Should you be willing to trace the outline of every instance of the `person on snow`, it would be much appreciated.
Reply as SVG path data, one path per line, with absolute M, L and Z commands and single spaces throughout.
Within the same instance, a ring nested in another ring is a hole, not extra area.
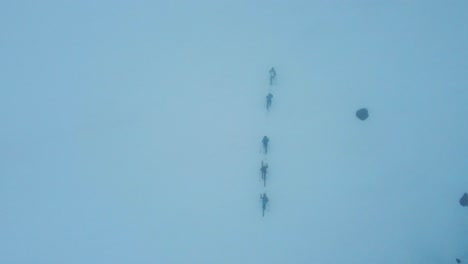
M 268 197 L 267 196 L 265 192 L 264 194 L 260 194 L 260 198 L 262 203 L 262 215 L 264 218 L 264 214 L 266 209 L 267 204 L 269 201 Z
M 262 140 L 262 142 L 265 154 L 267 153 L 268 149 L 269 138 L 266 136 L 264 136 Z
M 274 84 L 273 83 L 273 81 L 276 76 L 276 72 L 273 66 L 269 72 L 270 74 L 270 85 Z
M 266 105 L 268 111 L 271 106 L 273 96 L 270 92 L 266 97 L 267 104 L 266 102 Z
M 268 163 L 263 163 L 263 162 L 262 160 L 262 165 L 260 170 L 261 172 L 262 177 L 261 175 L 261 177 L 264 182 L 264 186 L 266 186 L 266 176 L 268 167 Z

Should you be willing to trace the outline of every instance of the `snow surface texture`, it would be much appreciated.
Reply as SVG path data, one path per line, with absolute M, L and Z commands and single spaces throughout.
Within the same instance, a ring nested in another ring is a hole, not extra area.
M 458 201 L 468 189 L 468 74 L 467 1 L 212 1 L 1 1 L 0 6 L 1 54 L 0 104 L 0 263 L 115 263 L 272 263 L 370 263 L 455 263 L 455 257 L 468 262 L 468 211 Z M 261 158 L 261 139 L 266 132 L 270 139 L 267 191 L 271 207 L 262 219 L 259 194 L 265 190 L 258 177 Z M 273 65 L 277 72 L 272 109 L 267 113 L 264 100 L 269 88 L 269 70 Z M 361 107 L 369 108 L 370 117 L 365 122 L 357 119 L 354 112 Z

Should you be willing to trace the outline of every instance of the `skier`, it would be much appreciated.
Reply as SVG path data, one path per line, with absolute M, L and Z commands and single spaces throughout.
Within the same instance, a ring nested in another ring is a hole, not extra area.
M 276 76 L 276 72 L 273 66 L 269 72 L 270 74 L 270 85 L 274 84 L 273 83 L 273 81 Z
M 265 154 L 266 154 L 268 150 L 268 146 L 269 138 L 266 136 L 264 136 L 262 140 L 262 142 L 264 149 Z
M 264 186 L 266 186 L 266 176 L 268 167 L 268 163 L 263 163 L 263 162 L 262 160 L 262 165 L 260 170 L 262 175 L 262 177 L 261 175 L 263 182 L 264 180 Z
M 264 218 L 264 214 L 266 209 L 267 204 L 269 201 L 268 197 L 267 196 L 265 192 L 264 194 L 260 194 L 260 198 L 262 202 L 262 215 Z
M 273 96 L 270 92 L 266 97 L 267 102 L 266 106 L 267 108 L 268 111 L 271 106 Z

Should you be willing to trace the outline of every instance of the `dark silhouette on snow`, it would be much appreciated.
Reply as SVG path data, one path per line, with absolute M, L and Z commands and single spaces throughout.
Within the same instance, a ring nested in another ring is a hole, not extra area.
M 260 168 L 261 174 L 261 178 L 264 182 L 264 186 L 266 186 L 266 178 L 268 166 L 268 163 L 263 163 L 263 162 L 262 160 L 261 170 Z
M 363 121 L 366 120 L 369 116 L 368 110 L 366 108 L 363 108 L 359 109 L 356 113 L 356 117 Z
M 266 97 L 267 104 L 266 102 L 266 105 L 268 111 L 271 106 L 273 96 L 270 92 Z
M 273 83 L 273 79 L 274 80 L 276 76 L 276 72 L 274 68 L 273 66 L 269 72 L 270 74 L 270 85 L 274 84 Z
M 264 148 L 264 152 L 266 155 L 268 151 L 268 147 L 269 139 L 267 136 L 264 136 L 262 140 L 263 148 Z
M 459 202 L 461 206 L 465 207 L 468 206 L 468 195 L 467 193 L 463 193 L 465 194 L 460 198 Z
M 265 192 L 264 194 L 260 194 L 260 198 L 262 203 L 262 216 L 264 217 L 265 212 L 267 204 L 269 201 L 268 197 L 267 196 Z
M 456 261 L 457 263 L 461 263 L 461 260 L 457 258 Z

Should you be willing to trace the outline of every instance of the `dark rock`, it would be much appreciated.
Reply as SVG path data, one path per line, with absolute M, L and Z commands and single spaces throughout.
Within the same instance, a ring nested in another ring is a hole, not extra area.
M 456 261 L 457 263 L 461 263 L 461 260 L 457 258 Z
M 464 194 L 460 199 L 459 201 L 460 205 L 466 207 L 464 206 L 468 206 L 468 194 L 466 193 L 464 193 Z
M 366 120 L 369 116 L 368 110 L 365 108 L 360 108 L 362 109 L 357 110 L 356 115 L 356 117 L 363 121 Z

